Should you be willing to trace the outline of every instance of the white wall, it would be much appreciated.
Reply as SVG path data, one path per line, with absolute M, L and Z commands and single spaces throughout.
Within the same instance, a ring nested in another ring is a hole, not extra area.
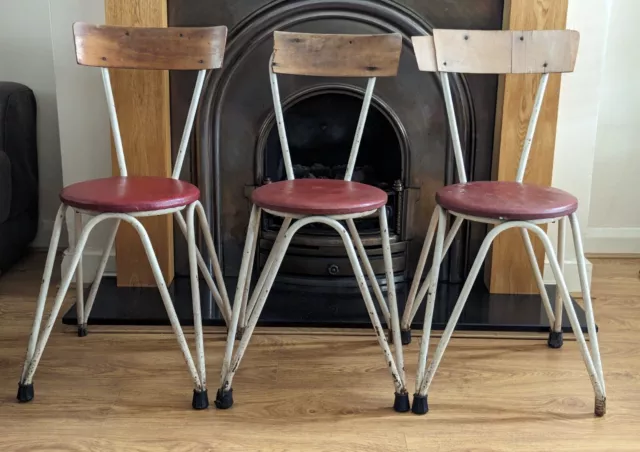
M 26 85 L 34 91 L 37 103 L 38 161 L 40 185 L 40 223 L 37 235 L 33 245 L 39 247 L 47 247 L 52 230 L 55 215 L 59 205 L 58 193 L 62 186 L 61 160 L 57 110 L 56 105 L 56 90 L 48 0 L 30 0 L 24 1 L 0 0 L 0 80 L 18 82 Z M 66 235 L 62 234 L 61 243 L 66 245 Z
M 79 21 L 94 23 L 105 23 L 103 0 L 50 0 L 51 16 L 51 34 L 54 59 L 58 114 L 60 133 L 62 172 L 64 185 L 95 178 L 111 176 L 110 133 L 108 115 L 100 69 L 76 65 L 72 29 L 72 23 Z M 108 224 L 100 224 L 92 232 L 85 248 L 83 263 L 85 278 L 88 283 L 93 278 L 107 233 Z M 67 226 L 72 235 L 74 230 L 73 215 L 67 214 Z M 107 269 L 108 274 L 114 271 L 112 259 Z M 67 251 L 62 265 L 64 270 L 68 262 Z
M 637 134 L 640 130 L 640 87 L 637 80 L 640 67 L 640 52 L 638 48 L 640 33 L 636 23 L 640 17 L 640 1 L 636 0 L 612 0 L 609 31 L 604 62 L 593 170 L 593 183 L 591 187 L 591 205 L 586 232 L 586 246 L 588 251 L 599 253 L 640 253 L 640 203 L 638 199 L 638 172 L 640 168 L 640 146 Z
M 567 19 L 567 28 L 579 31 L 581 35 L 575 72 L 563 75 L 560 94 L 557 131 L 552 185 L 575 195 L 579 201 L 579 208 L 577 214 L 583 233 L 587 226 L 591 207 L 591 189 L 593 177 L 593 166 L 596 147 L 596 137 L 601 93 L 603 85 L 603 70 L 611 4 L 611 0 L 570 0 Z M 570 291 L 578 291 L 580 287 L 570 228 L 567 226 L 567 240 L 565 266 L 567 282 Z M 557 236 L 557 225 L 550 225 L 549 233 L 554 244 Z M 549 282 L 554 281 L 547 263 L 545 270 L 545 280 Z M 591 265 L 587 266 L 590 274 Z

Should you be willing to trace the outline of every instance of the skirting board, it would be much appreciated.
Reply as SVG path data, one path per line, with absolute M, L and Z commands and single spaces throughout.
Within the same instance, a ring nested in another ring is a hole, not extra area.
M 577 263 L 575 260 L 566 260 L 564 266 L 564 274 L 567 286 L 570 293 L 580 292 L 581 288 Z M 555 281 L 549 262 L 545 258 L 545 263 L 543 277 L 545 284 L 554 285 Z M 589 282 L 589 286 L 591 286 L 592 276 L 592 270 L 593 266 L 591 262 L 587 259 L 587 277 Z
M 94 278 L 102 256 L 103 251 L 100 249 L 85 249 L 82 257 L 83 271 L 83 277 L 85 285 L 93 282 Z M 61 274 L 66 274 L 69 268 L 71 260 L 72 252 L 70 249 L 65 249 L 63 253 L 63 258 L 61 264 Z M 115 253 L 112 253 L 107 262 L 105 273 L 106 276 L 115 276 L 116 272 L 116 268 Z
M 587 228 L 584 235 L 584 247 L 586 253 L 601 254 L 636 254 L 640 253 L 640 228 Z

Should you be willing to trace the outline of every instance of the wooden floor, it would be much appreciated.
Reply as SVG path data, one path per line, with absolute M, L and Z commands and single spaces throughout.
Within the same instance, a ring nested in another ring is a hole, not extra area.
M 40 276 L 38 256 L 0 279 L 0 451 L 304 451 L 421 451 L 430 450 L 640 451 L 640 260 L 595 260 L 593 289 L 608 393 L 608 414 L 603 418 L 593 418 L 593 393 L 575 342 L 566 342 L 562 350 L 549 350 L 543 340 L 482 339 L 454 338 L 430 390 L 430 412 L 426 417 L 392 412 L 393 386 L 373 335 L 327 335 L 310 329 L 302 334 L 275 334 L 262 330 L 254 338 L 234 383 L 235 407 L 224 412 L 211 408 L 197 413 L 190 408 L 191 382 L 172 334 L 142 330 L 135 333 L 94 328 L 86 338 L 77 338 L 69 328 L 60 325 L 53 333 L 35 378 L 36 398 L 31 404 L 17 404 L 15 395 Z M 206 337 L 210 392 L 213 401 L 223 350 L 222 334 L 212 330 Z M 412 392 L 418 345 L 416 340 L 407 350 L 406 367 Z

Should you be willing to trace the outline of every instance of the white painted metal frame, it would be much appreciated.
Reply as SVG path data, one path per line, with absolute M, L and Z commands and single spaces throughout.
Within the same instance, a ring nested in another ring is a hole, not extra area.
M 344 244 L 387 366 L 392 376 L 396 394 L 406 395 L 403 352 L 400 336 L 400 325 L 397 305 L 388 228 L 385 207 L 362 213 L 327 216 L 304 216 L 264 209 L 254 205 L 252 209 L 235 296 L 222 369 L 218 400 L 222 399 L 232 391 L 232 382 L 249 342 L 290 242 L 299 229 L 311 223 L 321 223 L 332 227 L 340 236 Z M 353 219 L 376 214 L 379 218 L 387 284 L 388 304 L 376 279 Z M 251 269 L 254 263 L 256 246 L 260 224 L 260 217 L 263 210 L 284 220 L 264 267 L 250 297 Z M 272 71 L 273 55 L 268 65 L 277 127 L 279 134 L 287 179 L 292 180 L 294 176 L 284 122 L 277 75 Z M 375 79 L 369 77 L 344 180 L 351 180 L 375 84 Z M 392 333 L 395 356 L 392 352 L 372 299 L 362 268 L 362 262 L 386 322 Z M 234 353 L 234 341 L 238 335 L 241 339 Z M 349 233 L 343 225 L 339 221 L 346 221 Z M 227 408 L 231 405 L 224 406 L 217 402 L 218 408 Z
M 44 330 L 40 331 L 48 291 L 63 220 L 69 207 L 63 204 L 58 211 L 49 248 L 25 362 L 20 381 L 20 385 L 30 385 L 39 362 L 75 272 L 76 281 L 78 329 L 80 335 L 86 334 L 86 327 L 110 253 L 113 248 L 118 228 L 122 221 L 129 222 L 138 233 L 142 242 L 171 325 L 198 393 L 206 390 L 206 373 L 198 275 L 199 267 L 227 323 L 231 316 L 231 308 L 207 219 L 201 203 L 197 201 L 185 207 L 130 213 L 103 213 L 74 209 L 76 230 L 71 263 L 68 272 L 63 277 Z M 194 362 L 176 313 L 148 234 L 138 217 L 158 216 L 172 214 L 187 241 L 192 295 L 196 351 L 196 358 Z M 113 220 L 113 224 L 86 303 L 83 298 L 82 254 L 89 235 L 96 225 L 104 220 Z M 172 178 L 179 178 L 207 70 L 200 70 L 198 74 L 174 168 Z M 128 176 L 125 159 L 108 69 L 101 68 L 120 176 Z M 215 283 L 196 245 L 195 218 L 196 213 L 214 271 Z M 85 225 L 82 220 L 83 214 L 92 217 Z M 182 213 L 186 210 L 186 221 Z
M 423 299 L 427 294 L 423 333 L 418 364 L 415 396 L 425 397 L 478 274 L 493 240 L 503 231 L 514 228 L 520 229 L 552 332 L 561 333 L 563 306 L 566 311 L 595 393 L 595 414 L 600 417 L 606 413 L 606 391 L 595 323 L 578 220 L 575 213 L 568 216 L 573 235 L 591 348 L 588 348 L 564 279 L 563 267 L 567 217 L 530 221 L 511 221 L 469 216 L 451 211 L 447 212 L 456 219 L 445 238 L 446 221 L 445 210 L 438 205 L 432 216 L 402 319 L 402 330 L 409 330 L 413 319 Z M 441 261 L 464 220 L 480 222 L 494 225 L 482 244 L 431 361 L 427 368 L 428 349 L 435 301 L 435 296 Z M 442 85 L 460 183 L 466 183 L 466 175 L 448 73 L 441 73 Z M 516 181 L 522 182 L 549 75 L 545 73 L 541 76 L 517 172 Z M 556 308 L 552 308 L 533 249 L 529 232 L 538 237 L 543 244 L 557 284 Z M 558 244 L 558 258 L 546 233 L 539 225 L 559 221 Z M 434 236 L 436 235 L 432 267 L 421 285 L 420 282 Z

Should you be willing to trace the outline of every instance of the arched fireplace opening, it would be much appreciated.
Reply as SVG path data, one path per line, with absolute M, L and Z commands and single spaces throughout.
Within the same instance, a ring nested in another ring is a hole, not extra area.
M 284 102 L 284 119 L 295 177 L 306 178 L 343 179 L 363 101 L 363 89 L 350 85 L 321 85 L 296 93 Z M 387 211 L 391 237 L 395 249 L 394 270 L 401 281 L 405 268 L 404 247 L 402 229 L 405 212 L 403 196 L 405 157 L 407 146 L 402 126 L 393 111 L 379 99 L 374 98 L 368 112 L 352 180 L 375 186 L 388 193 Z M 334 230 L 321 224 L 312 224 L 302 229 L 295 237 L 282 265 L 279 279 L 294 284 L 329 286 L 355 286 L 352 270 L 343 246 Z M 273 114 L 270 114 L 261 130 L 256 149 L 257 185 L 274 182 L 286 179 L 280 141 Z M 376 216 L 354 220 L 370 256 L 375 273 L 384 280 L 384 270 L 378 220 Z M 260 266 L 264 264 L 282 222 L 281 218 L 265 214 L 262 222 L 260 248 Z

